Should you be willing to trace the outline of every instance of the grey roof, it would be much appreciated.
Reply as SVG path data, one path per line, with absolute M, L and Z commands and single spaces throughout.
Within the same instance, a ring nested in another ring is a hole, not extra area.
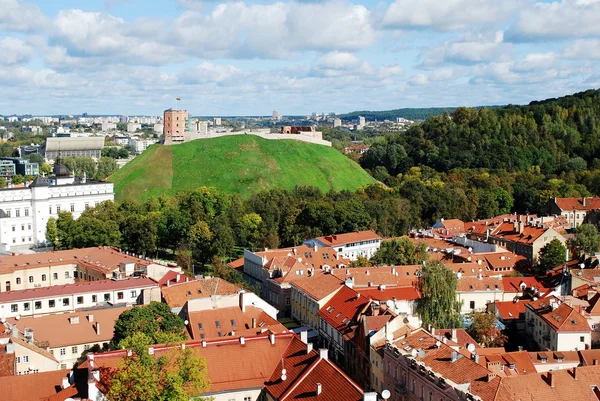
M 104 137 L 49 137 L 46 141 L 45 151 L 48 152 L 68 151 L 79 150 L 99 150 L 103 148 L 105 139 Z

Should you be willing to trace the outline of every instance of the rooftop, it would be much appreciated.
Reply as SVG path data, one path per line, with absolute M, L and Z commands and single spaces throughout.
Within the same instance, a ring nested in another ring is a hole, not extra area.
M 297 289 L 307 294 L 317 300 L 321 300 L 332 293 L 336 291 L 343 286 L 343 281 L 333 275 L 321 270 L 316 270 L 313 276 L 306 275 L 295 277 L 291 284 L 297 288 Z
M 587 211 L 594 210 L 600 208 L 600 197 L 594 196 L 595 197 L 577 198 L 555 198 L 554 200 L 557 206 L 563 211 Z
M 47 152 L 71 151 L 78 150 L 101 150 L 104 146 L 105 138 L 101 136 L 95 137 L 92 136 L 88 137 L 49 137 L 46 139 L 45 150 Z
M 319 316 L 325 320 L 330 325 L 343 335 L 347 335 L 356 325 L 361 314 L 370 302 L 368 298 L 362 296 L 352 289 L 344 285 L 318 312 Z
M 552 296 L 529 302 L 526 307 L 530 309 L 549 325 L 557 332 L 590 332 L 591 330 L 587 320 L 577 311 L 554 296 Z
M 223 279 L 211 277 L 168 285 L 161 288 L 162 294 L 165 301 L 171 308 L 176 307 L 183 307 L 189 299 L 204 298 L 214 295 L 228 295 L 237 294 L 242 288 Z
M 2 401 L 39 401 L 47 399 L 62 390 L 61 386 L 63 378 L 66 378 L 71 370 L 59 370 L 54 371 L 39 373 L 28 375 L 24 375 L 5 377 L 0 377 L 0 389 L 2 389 Z
M 317 240 L 329 247 L 340 246 L 348 244 L 353 243 L 370 240 L 381 240 L 381 237 L 372 230 L 368 230 L 364 231 L 358 231 L 347 233 L 339 234 L 335 234 L 326 236 L 318 237 Z

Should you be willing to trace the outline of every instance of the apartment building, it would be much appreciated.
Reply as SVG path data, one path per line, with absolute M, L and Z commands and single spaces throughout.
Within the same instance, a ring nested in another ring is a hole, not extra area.
M 375 254 L 380 247 L 382 238 L 370 229 L 366 231 L 362 231 L 324 236 L 304 241 L 304 245 L 312 247 L 329 247 L 335 249 L 341 257 L 354 261 L 358 259 L 359 256 L 369 259 Z
M 563 216 L 567 222 L 567 228 L 575 228 L 589 220 L 589 215 L 600 208 L 600 197 L 596 196 L 592 197 L 572 198 L 553 198 L 548 202 L 547 207 L 550 214 Z
M 342 281 L 331 274 L 321 270 L 317 270 L 304 280 L 297 280 L 291 283 L 291 316 L 318 333 L 320 319 L 318 314 L 320 309 L 344 286 Z

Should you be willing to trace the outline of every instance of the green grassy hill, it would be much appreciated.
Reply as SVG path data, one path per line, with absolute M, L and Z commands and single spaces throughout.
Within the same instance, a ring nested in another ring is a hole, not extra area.
M 237 193 L 247 196 L 258 191 L 275 188 L 291 189 L 298 185 L 310 185 L 319 188 L 325 192 L 332 190 L 352 190 L 376 182 L 360 166 L 334 149 L 328 147 L 291 140 L 267 140 L 251 135 L 237 135 L 210 139 L 198 140 L 174 146 L 153 145 L 139 156 L 112 175 L 109 180 L 115 183 L 116 201 L 130 198 L 138 200 L 163 193 L 172 194 L 180 190 L 197 188 L 201 186 L 211 186 L 228 193 Z

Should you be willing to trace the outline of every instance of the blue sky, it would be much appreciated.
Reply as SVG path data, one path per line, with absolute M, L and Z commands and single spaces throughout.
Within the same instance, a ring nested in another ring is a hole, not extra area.
M 0 0 L 0 114 L 138 114 L 157 115 L 173 105 L 174 96 L 182 97 L 181 105 L 196 115 L 268 115 L 275 109 L 284 114 L 421 107 L 522 103 L 600 87 L 600 0 L 445 0 L 327 1 L 305 0 L 292 1 L 110 0 Z

